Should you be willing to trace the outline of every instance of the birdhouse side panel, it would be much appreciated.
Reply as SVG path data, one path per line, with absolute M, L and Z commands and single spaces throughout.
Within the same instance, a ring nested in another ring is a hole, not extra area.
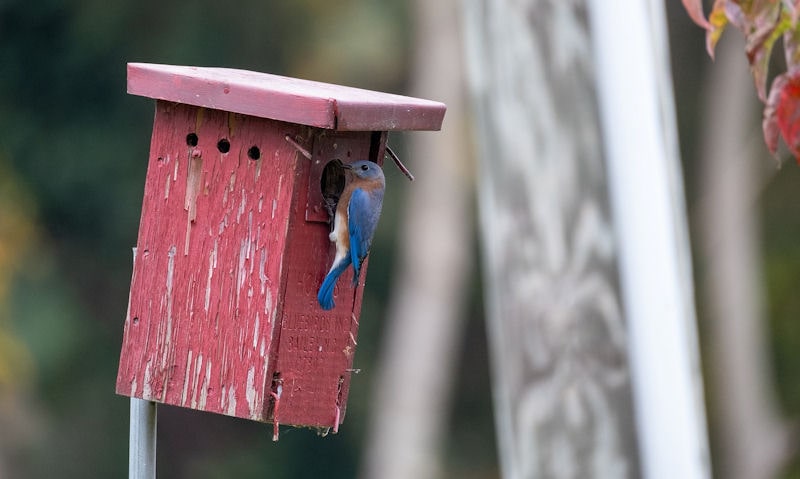
M 359 285 L 353 287 L 353 271 L 350 267 L 339 278 L 334 294 L 336 305 L 331 311 L 322 310 L 317 300 L 317 292 L 333 261 L 336 247 L 329 240 L 330 225 L 316 221 L 307 213 L 315 211 L 320 195 L 310 193 L 315 188 L 320 188 L 320 175 L 326 163 L 336 158 L 347 164 L 362 159 L 382 160 L 386 134 L 367 132 L 334 132 L 327 130 L 315 130 L 312 160 L 309 165 L 301 164 L 300 169 L 311 181 L 302 181 L 298 191 L 299 198 L 309 198 L 309 203 L 300 202 L 293 212 L 287 248 L 287 260 L 292 266 L 288 272 L 275 374 L 282 385 L 279 409 L 273 412 L 273 418 L 277 423 L 321 427 L 337 427 L 344 417 L 356 345 L 364 281 L 368 264 L 364 263 Z
M 280 299 L 289 217 L 296 180 L 297 152 L 285 139 L 285 135 L 302 136 L 305 127 L 220 111 L 160 101 L 157 105 L 132 282 L 117 384 L 117 393 L 169 404 L 263 421 L 269 398 Z

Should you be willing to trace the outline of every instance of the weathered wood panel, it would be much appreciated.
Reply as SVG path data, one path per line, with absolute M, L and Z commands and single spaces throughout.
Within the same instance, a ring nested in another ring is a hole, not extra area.
M 130 63 L 128 67 L 128 93 L 177 102 L 322 128 L 344 131 L 434 130 L 439 130 L 447 107 L 439 102 L 275 75 L 234 69 Z
M 283 138 L 287 131 L 300 134 L 298 125 L 268 125 L 266 120 L 158 101 L 130 296 L 117 389 L 119 393 L 175 405 L 261 420 L 269 402 L 268 389 L 271 380 L 269 356 L 273 347 L 285 250 L 297 159 L 295 150 Z M 254 146 L 260 150 L 260 160 L 249 159 L 248 150 Z M 223 154 L 217 144 L 226 139 L 230 150 Z
M 328 238 L 329 228 L 327 224 L 306 220 L 307 212 L 315 211 L 316 203 L 306 202 L 310 188 L 319 190 L 320 166 L 332 158 L 337 158 L 346 163 L 367 158 L 375 160 L 383 158 L 383 148 L 371 150 L 371 132 L 343 133 L 316 130 L 312 160 L 300 162 L 298 173 L 298 205 L 293 209 L 286 252 L 287 269 L 286 288 L 282 303 L 280 342 L 275 370 L 282 384 L 282 393 L 277 418 L 279 423 L 299 424 L 322 427 L 336 425 L 336 419 L 343 420 L 356 345 L 366 267 L 357 288 L 352 287 L 352 267 L 342 274 L 334 290 L 336 306 L 330 311 L 324 311 L 318 305 L 316 294 L 333 261 L 335 250 Z
M 320 182 L 321 166 L 332 158 L 332 148 L 345 163 L 366 157 L 381 158 L 386 137 L 378 132 L 376 144 L 373 132 L 339 133 L 227 112 L 158 101 L 138 240 L 116 392 L 163 403 L 262 421 L 272 420 L 276 396 L 280 402 L 276 418 L 280 423 L 335 428 L 343 420 L 357 333 L 363 284 L 354 290 L 349 272 L 342 277 L 336 290 L 337 307 L 328 313 L 319 308 L 315 296 L 333 256 L 328 223 L 306 220 L 307 211 L 319 211 L 318 196 L 308 194 Z M 305 159 L 287 139 L 286 135 L 314 147 L 312 160 Z

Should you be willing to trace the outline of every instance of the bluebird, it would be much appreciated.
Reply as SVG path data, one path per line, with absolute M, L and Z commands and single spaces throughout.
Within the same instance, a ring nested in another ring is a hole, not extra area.
M 351 263 L 354 269 L 353 284 L 357 284 L 361 266 L 368 253 L 376 226 L 380 215 L 385 188 L 385 179 L 382 169 L 377 164 L 370 161 L 362 160 L 342 165 L 347 171 L 348 181 L 339 199 L 334 216 L 334 229 L 329 235 L 330 241 L 336 244 L 336 253 L 333 263 L 322 284 L 317 297 L 320 305 L 325 311 L 334 308 L 333 291 L 338 278 Z

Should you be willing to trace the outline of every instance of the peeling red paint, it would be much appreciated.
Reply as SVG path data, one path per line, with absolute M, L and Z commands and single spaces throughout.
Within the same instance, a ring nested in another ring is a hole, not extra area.
M 352 272 L 344 273 L 335 291 L 337 308 L 323 312 L 315 297 L 335 251 L 328 238 L 329 228 L 321 181 L 326 164 L 335 158 L 346 163 L 365 158 L 382 163 L 388 129 L 439 129 L 445 108 L 442 103 L 237 70 L 129 64 L 128 92 L 158 99 L 150 154 L 116 389 L 119 394 L 260 421 L 273 421 L 276 439 L 279 424 L 337 429 L 345 414 L 357 336 L 363 288 L 351 286 Z M 335 176 L 326 176 L 326 196 L 335 198 Z
M 118 393 L 175 405 L 269 422 L 273 373 L 282 373 L 286 390 L 281 407 L 281 423 L 332 428 L 340 376 L 347 378 L 342 386 L 345 399 L 353 357 L 343 351 L 358 328 L 349 318 L 360 310 L 361 287 L 354 292 L 346 278 L 337 293 L 338 306 L 334 313 L 323 312 L 316 303 L 316 290 L 329 266 L 331 252 L 327 223 L 305 221 L 312 164 L 284 139 L 287 134 L 324 145 L 332 133 L 291 124 L 160 101 L 157 107 L 137 250 L 149 252 L 136 257 L 117 385 Z M 359 158 L 369 155 L 370 133 L 343 133 L 338 142 Z M 247 158 L 247 150 L 256 144 L 263 153 L 258 161 Z M 230 143 L 230 151 L 222 154 L 215 145 L 223 135 Z M 197 146 L 186 145 L 187 134 L 197 134 Z

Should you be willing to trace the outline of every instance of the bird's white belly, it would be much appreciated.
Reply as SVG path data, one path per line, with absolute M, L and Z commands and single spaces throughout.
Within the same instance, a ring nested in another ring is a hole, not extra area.
M 336 243 L 336 255 L 333 264 L 335 265 L 348 254 L 348 245 L 345 236 L 347 233 L 347 225 L 344 216 L 337 212 L 334 221 L 334 229 L 329 235 L 330 241 Z

